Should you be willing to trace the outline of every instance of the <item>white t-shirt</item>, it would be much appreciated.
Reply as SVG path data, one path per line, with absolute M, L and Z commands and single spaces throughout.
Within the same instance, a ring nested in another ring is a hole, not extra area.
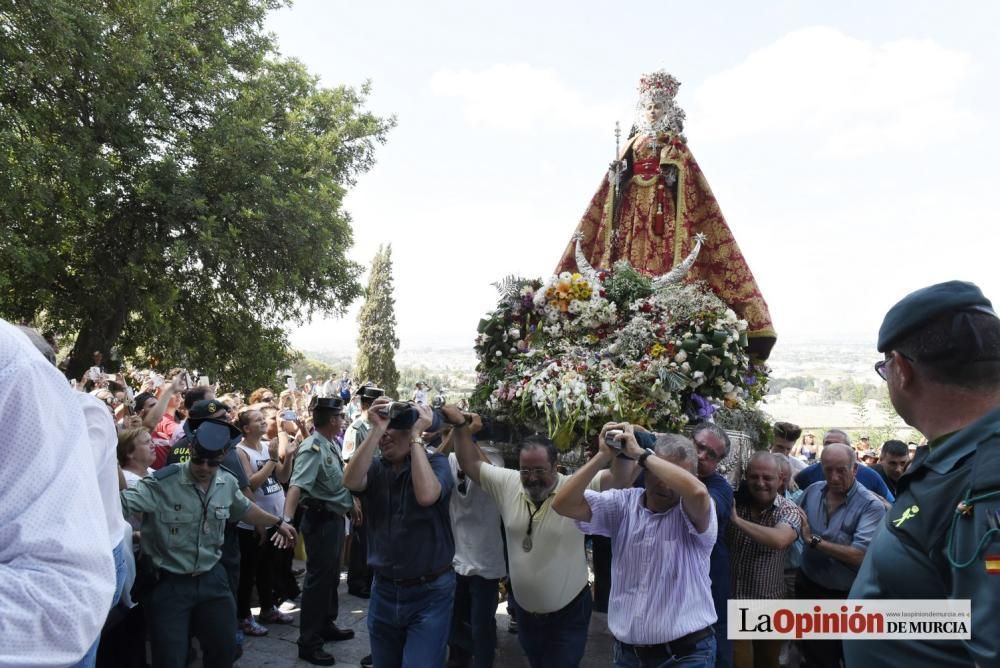
M 127 524 L 123 514 L 118 486 L 117 431 L 113 417 L 106 404 L 90 394 L 77 392 L 76 397 L 83 412 L 87 427 L 87 434 L 96 472 L 110 542 L 109 553 L 120 543 Z
M 511 580 L 517 604 L 529 612 L 547 613 L 559 610 L 571 602 L 590 581 L 584 546 L 584 535 L 577 527 L 574 521 L 551 510 L 552 496 L 547 499 L 534 515 L 532 534 L 532 550 L 524 551 L 523 544 L 529 524 L 529 499 L 522 486 L 519 471 L 506 469 L 484 463 L 480 469 L 480 478 L 483 489 L 496 500 L 505 526 Z M 600 492 L 600 476 L 596 476 L 587 487 Z M 569 477 L 560 474 L 554 491 L 558 490 Z
M 449 463 L 455 484 L 450 495 L 449 506 L 450 516 L 455 545 L 454 567 L 457 573 L 464 576 L 478 576 L 488 579 L 499 579 L 507 573 L 504 559 L 500 512 L 493 498 L 468 477 L 464 478 L 465 493 L 461 493 L 457 457 L 452 452 L 449 456 Z
M 257 489 L 254 493 L 254 502 L 263 510 L 278 517 L 283 515 L 285 496 L 284 490 L 276 478 L 271 474 Z M 252 474 L 260 471 L 269 461 L 268 443 L 261 442 L 261 450 L 258 451 L 241 443 L 236 447 L 249 457 Z M 254 525 L 244 522 L 239 522 L 237 527 L 245 529 L 255 529 Z
M 0 482 L 0 606 L 3 634 L 0 644 L 0 668 L 48 665 L 67 665 L 77 663 L 98 636 L 112 603 L 116 580 L 107 520 L 97 509 L 104 507 L 85 419 L 75 392 L 54 366 L 45 360 L 24 333 L 0 319 Z M 104 404 L 101 409 L 112 419 Z

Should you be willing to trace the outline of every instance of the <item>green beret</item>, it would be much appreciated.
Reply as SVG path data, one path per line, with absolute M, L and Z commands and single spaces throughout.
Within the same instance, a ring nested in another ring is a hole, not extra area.
M 888 352 L 895 341 L 936 317 L 949 313 L 968 312 L 981 312 L 997 316 L 990 301 L 974 283 L 961 281 L 950 281 L 926 287 L 911 293 L 894 305 L 886 314 L 879 331 L 877 346 L 879 352 Z

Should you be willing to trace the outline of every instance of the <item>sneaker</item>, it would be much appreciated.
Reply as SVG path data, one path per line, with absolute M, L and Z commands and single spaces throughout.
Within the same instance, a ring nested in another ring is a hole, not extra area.
M 275 624 L 290 624 L 294 621 L 294 617 L 290 614 L 281 611 L 275 608 L 271 608 L 270 610 L 261 613 L 258 617 L 261 622 Z
M 246 635 L 258 637 L 266 635 L 269 630 L 265 627 L 259 624 L 252 616 L 240 621 L 240 628 Z

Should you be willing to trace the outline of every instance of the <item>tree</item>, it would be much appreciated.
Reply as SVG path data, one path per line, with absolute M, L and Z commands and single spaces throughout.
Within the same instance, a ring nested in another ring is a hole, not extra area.
M 388 396 L 397 397 L 399 374 L 395 364 L 395 353 L 400 344 L 395 334 L 395 325 L 391 249 L 391 244 L 379 248 L 372 262 L 370 275 L 365 293 L 365 302 L 359 314 L 359 329 L 357 362 L 355 366 L 355 376 L 362 381 L 371 381 L 383 388 Z
M 268 11 L 284 4 L 275 0 L 116 0 L 53 0 L 43 3 L 24 3 L 0 1 L 0 201 L 0 314 L 11 320 L 31 320 L 61 332 L 77 332 L 67 371 L 78 378 L 95 350 L 162 365 L 194 367 L 243 389 L 266 382 L 291 359 L 282 323 L 302 320 L 317 312 L 341 313 L 360 293 L 360 267 L 345 257 L 352 242 L 349 216 L 341 205 L 348 186 L 374 163 L 374 149 L 394 123 L 363 110 L 369 88 L 322 88 L 299 62 L 280 58 L 262 24 Z

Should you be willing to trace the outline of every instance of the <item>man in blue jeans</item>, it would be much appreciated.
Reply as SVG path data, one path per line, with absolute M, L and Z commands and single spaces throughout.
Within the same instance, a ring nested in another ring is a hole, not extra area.
M 369 410 L 370 431 L 345 468 L 344 485 L 361 497 L 364 518 L 368 525 L 368 562 L 374 572 L 368 616 L 373 663 L 380 668 L 444 665 L 455 592 L 455 576 L 452 566 L 455 550 L 449 515 L 449 498 L 454 484 L 446 456 L 427 453 L 420 435 L 433 423 L 430 407 L 414 405 L 390 420 L 388 411 L 393 400 L 379 396 Z M 456 432 L 467 437 L 469 422 L 457 407 L 448 405 L 439 409 L 444 420 L 454 424 Z M 381 457 L 375 458 L 375 449 L 381 449 Z

